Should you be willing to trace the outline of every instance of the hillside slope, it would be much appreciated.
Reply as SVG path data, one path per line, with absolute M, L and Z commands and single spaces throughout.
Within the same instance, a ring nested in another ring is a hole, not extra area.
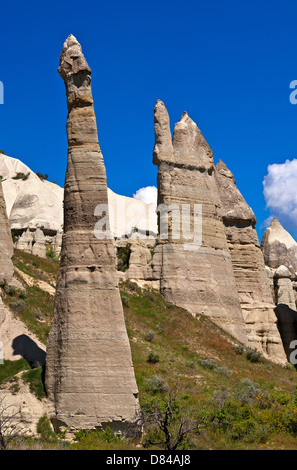
M 166 399 L 170 388 L 178 388 L 178 406 L 184 416 L 194 417 L 201 424 L 199 433 L 190 433 L 182 446 L 192 449 L 297 449 L 297 374 L 291 367 L 283 368 L 264 359 L 251 350 L 245 350 L 234 340 L 204 316 L 193 317 L 187 312 L 165 301 L 159 293 L 148 288 L 141 289 L 134 283 L 127 281 L 121 285 L 121 294 L 142 408 L 147 409 L 148 403 Z M 46 260 L 16 250 L 13 262 L 19 271 L 19 279 L 26 293 L 22 299 L 22 308 L 16 308 L 15 303 L 19 300 L 19 293 L 2 288 L 3 301 L 18 319 L 22 320 L 31 331 L 45 344 L 53 311 L 53 296 L 40 286 L 26 284 L 25 279 L 41 280 L 53 287 L 58 270 L 58 261 Z M 41 381 L 42 371 L 41 367 L 30 370 L 30 365 L 21 359 L 13 364 L 9 361 L 0 366 L 0 388 L 18 395 L 12 385 L 22 381 L 23 368 L 35 373 L 34 380 L 28 379 L 33 391 L 39 389 L 39 400 L 45 400 Z M 109 448 L 136 449 L 137 442 L 103 437 L 98 433 L 79 434 L 77 443 L 67 444 L 70 449 L 102 449 Z M 151 424 L 146 427 L 144 443 L 157 436 L 156 429 Z M 66 445 L 61 436 L 58 442 L 46 441 L 43 435 L 42 447 Z M 156 444 L 151 448 L 163 448 Z M 31 441 L 27 441 L 27 446 L 33 445 Z

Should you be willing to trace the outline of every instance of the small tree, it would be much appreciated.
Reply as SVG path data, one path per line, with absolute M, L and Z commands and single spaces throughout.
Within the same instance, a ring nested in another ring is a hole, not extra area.
M 24 429 L 20 425 L 17 420 L 18 412 L 12 411 L 12 405 L 4 405 L 5 397 L 1 397 L 0 400 L 0 450 L 4 450 L 8 448 L 9 443 L 15 438 L 20 436 L 24 434 Z
M 182 409 L 181 403 L 182 397 L 179 397 L 179 389 L 169 389 L 166 395 L 150 397 L 142 406 L 142 418 L 144 428 L 147 428 L 148 434 L 147 444 L 152 445 L 159 445 L 166 450 L 174 451 L 189 437 L 191 433 L 198 433 L 203 425 L 194 417 L 189 415 L 189 413 Z
M 47 180 L 48 178 L 48 174 L 43 174 L 39 172 L 37 172 L 36 175 L 42 180 Z

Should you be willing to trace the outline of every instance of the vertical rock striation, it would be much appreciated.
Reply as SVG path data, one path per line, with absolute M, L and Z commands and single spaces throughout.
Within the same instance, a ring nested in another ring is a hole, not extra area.
M 197 126 L 187 114 L 183 114 L 180 121 L 175 125 L 173 139 L 171 135 L 169 117 L 165 105 L 158 99 L 154 110 L 155 132 L 155 144 L 152 162 L 158 166 L 158 203 L 170 207 L 168 221 L 168 237 L 162 238 L 161 227 L 164 216 L 159 216 L 159 234 L 152 263 L 153 275 L 156 279 L 160 279 L 160 289 L 165 298 L 195 315 L 202 314 L 209 316 L 213 321 L 243 343 L 248 343 L 240 305 L 223 223 L 220 212 L 220 201 L 214 175 L 214 165 L 212 151 Z M 189 239 L 191 232 L 196 234 L 194 213 L 202 207 L 202 238 Z M 179 238 L 175 235 L 177 226 L 181 228 Z
M 281 339 L 276 325 L 277 321 L 274 311 L 273 299 L 269 282 L 265 267 L 263 255 L 260 248 L 257 234 L 255 228 L 256 218 L 253 212 L 244 199 L 237 187 L 232 173 L 220 159 L 216 167 L 215 176 L 221 201 L 222 216 L 232 261 L 236 284 L 247 332 L 250 347 L 258 349 L 268 358 L 281 363 L 286 362 Z
M 293 288 L 293 284 L 291 280 L 291 275 L 289 270 L 286 266 L 282 265 L 275 270 L 274 276 L 275 296 L 276 304 L 284 304 L 288 306 L 291 310 L 296 310 L 296 305 L 294 292 Z
M 0 282 L 3 283 L 4 281 L 9 282 L 12 278 L 14 273 L 14 269 L 13 264 L 11 259 L 13 255 L 13 244 L 11 235 L 10 224 L 8 218 L 6 209 L 6 205 L 3 192 L 2 184 L 0 181 L 0 238 L 1 242 L 0 259 Z
M 261 248 L 264 256 L 265 264 L 273 268 L 277 268 L 282 265 L 286 266 L 290 271 L 293 276 L 297 274 L 297 243 L 289 233 L 283 227 L 276 218 L 273 218 L 269 227 L 264 232 L 261 243 Z
M 117 430 L 138 429 L 135 420 L 138 409 L 138 393 L 124 319 L 117 278 L 115 252 L 112 239 L 97 239 L 94 234 L 94 227 L 99 218 L 94 216 L 95 207 L 99 204 L 108 204 L 108 199 L 105 167 L 98 140 L 91 86 L 90 69 L 82 53 L 81 46 L 71 34 L 64 43 L 60 59 L 59 72 L 65 83 L 68 109 L 67 129 L 68 143 L 68 162 L 65 180 L 64 197 L 64 230 L 61 252 L 61 262 L 56 291 L 54 316 L 47 347 L 46 378 L 46 386 L 49 402 L 51 419 L 56 430 L 67 427 L 71 429 L 93 428 L 108 425 Z

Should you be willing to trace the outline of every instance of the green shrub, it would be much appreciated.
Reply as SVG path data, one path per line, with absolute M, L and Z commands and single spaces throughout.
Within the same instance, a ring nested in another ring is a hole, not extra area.
M 168 387 L 165 383 L 164 378 L 157 375 L 153 375 L 150 379 L 146 379 L 145 383 L 145 387 L 148 392 L 154 395 L 154 394 L 159 393 L 163 393 L 167 391 Z
M 237 354 L 242 355 L 244 352 L 244 347 L 241 345 L 233 345 L 232 348 Z
M 80 430 L 76 432 L 75 432 L 74 436 L 76 441 L 80 442 L 86 439 L 86 438 L 94 440 L 98 440 L 104 443 L 113 444 L 118 444 L 124 442 L 126 439 L 121 436 L 121 435 L 116 433 L 109 427 L 108 427 L 104 430 Z
M 215 371 L 222 375 L 224 375 L 228 377 L 231 377 L 232 375 L 232 371 L 231 371 L 227 368 L 224 366 L 217 366 L 216 368 L 215 366 Z
M 46 257 L 49 259 L 56 259 L 57 257 L 56 258 L 56 253 L 52 245 L 51 245 L 47 247 L 46 253 Z
M 153 302 L 155 301 L 155 296 L 152 292 L 148 291 L 146 292 L 145 293 L 146 297 Z
M 117 269 L 122 272 L 126 272 L 129 267 L 129 262 L 130 258 L 131 250 L 129 245 L 128 245 L 124 247 L 119 247 L 117 250 L 117 258 L 118 260 L 117 265 Z
M 39 420 L 37 424 L 37 432 L 39 433 L 41 438 L 49 442 L 57 442 L 58 440 L 56 435 L 52 429 L 50 422 L 47 416 L 43 415 Z
M 30 366 L 28 362 L 24 359 L 20 359 L 15 361 L 5 360 L 4 363 L 0 365 L 0 384 L 7 380 L 12 378 L 15 375 L 21 371 L 30 369 Z
M 120 293 L 122 304 L 127 307 L 129 307 L 129 297 L 128 297 L 127 293 L 126 293 L 122 291 Z
M 22 289 L 20 289 L 18 293 L 20 299 L 25 299 L 27 297 L 27 293 L 26 290 Z
M 22 179 L 26 176 L 25 175 L 23 172 L 17 172 L 15 176 L 11 178 L 15 180 Z
M 9 303 L 10 308 L 14 311 L 18 313 L 20 313 L 24 311 L 25 307 L 25 301 L 21 299 L 20 300 L 14 301 Z
M 45 397 L 45 391 L 43 383 L 43 369 L 40 365 L 40 367 L 33 369 L 29 370 L 28 372 L 24 373 L 23 378 L 29 385 L 30 387 L 30 391 L 35 394 L 37 398 L 41 400 L 41 399 Z
M 148 354 L 147 361 L 147 362 L 152 363 L 156 363 L 160 361 L 159 355 L 152 351 Z
M 216 362 L 214 360 L 206 358 L 198 358 L 197 362 L 198 362 L 199 365 L 206 369 L 213 370 L 216 366 Z
M 255 349 L 251 348 L 247 348 L 246 350 L 246 354 L 245 355 L 247 360 L 248 360 L 253 363 L 257 363 L 259 362 L 262 355 L 261 356 L 261 352 Z
M 151 331 L 146 332 L 144 336 L 145 336 L 145 340 L 149 342 L 152 342 L 155 336 L 156 335 L 154 331 L 150 330 Z
M 39 172 L 37 172 L 36 175 L 42 180 L 46 180 L 48 179 L 48 175 L 47 174 L 43 174 Z
M 11 296 L 15 295 L 16 293 L 16 289 L 15 287 L 11 285 L 5 284 L 3 288 L 5 293 Z
M 256 397 L 261 397 L 262 392 L 261 391 L 259 384 L 255 383 L 251 380 L 249 378 L 245 378 L 240 381 L 238 385 L 235 389 L 234 392 L 236 399 L 240 401 L 243 404 L 251 404 L 255 402 Z

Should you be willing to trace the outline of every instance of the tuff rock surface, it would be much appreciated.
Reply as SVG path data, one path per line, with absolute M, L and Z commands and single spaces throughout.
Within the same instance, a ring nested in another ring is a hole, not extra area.
M 159 214 L 159 233 L 152 262 L 153 277 L 160 280 L 160 290 L 166 299 L 187 310 L 194 315 L 201 314 L 207 315 L 217 324 L 243 343 L 247 344 L 247 337 L 239 299 L 224 227 L 221 216 L 220 200 L 215 180 L 213 156 L 212 151 L 197 126 L 187 113 L 183 114 L 180 121 L 175 124 L 173 139 L 171 135 L 169 117 L 165 104 L 158 99 L 154 111 L 155 133 L 155 144 L 152 162 L 158 166 L 158 204 L 164 204 L 167 209 L 171 205 L 168 221 L 168 235 L 162 232 L 162 227 L 166 226 L 166 211 Z M 201 226 L 200 211 L 202 212 L 202 231 Z
M 9 282 L 12 278 L 14 273 L 14 269 L 12 261 L 13 251 L 13 244 L 11 234 L 10 226 L 7 213 L 5 200 L 3 192 L 2 184 L 0 180 L 0 283 Z
M 60 270 L 57 283 L 54 316 L 47 346 L 46 377 L 46 386 L 50 407 L 50 415 L 55 428 L 84 429 L 109 425 L 115 430 L 136 429 L 135 420 L 138 409 L 138 394 L 117 280 L 115 250 L 112 238 L 97 238 L 94 234 L 94 228 L 99 219 L 93 214 L 97 204 L 108 204 L 108 198 L 104 160 L 98 142 L 97 129 L 92 96 L 90 70 L 84 57 L 80 45 L 71 34 L 64 43 L 60 60 L 59 73 L 65 82 L 68 110 L 67 128 L 68 144 L 68 162 L 65 180 L 64 199 L 64 230 L 62 242 Z
M 276 268 L 282 265 L 286 266 L 294 276 L 297 271 L 297 243 L 294 239 L 283 227 L 276 218 L 273 218 L 269 227 L 264 232 L 261 243 L 261 248 L 264 256 L 265 264 L 273 268 Z
M 235 276 L 236 284 L 250 347 L 260 350 L 265 356 L 278 362 L 285 362 L 285 357 L 279 332 L 277 328 L 277 319 L 275 315 L 272 293 L 265 268 L 264 259 L 259 244 L 257 233 L 255 229 L 256 217 L 238 189 L 235 182 L 234 176 L 221 159 L 216 166 L 215 176 L 221 202 L 221 211 L 228 243 L 228 247 L 231 255 L 233 270 Z
M 14 235 L 14 247 L 41 257 L 46 257 L 47 250 L 51 247 L 55 254 L 59 256 L 61 249 L 63 226 L 63 206 L 64 190 L 58 185 L 41 178 L 26 165 L 18 159 L 13 158 L 6 155 L 0 154 L 0 174 L 2 178 L 3 189 L 10 225 Z M 110 227 L 115 239 L 121 241 L 139 235 L 144 236 L 149 233 L 154 241 L 157 235 L 156 203 L 147 204 L 134 198 L 118 195 L 108 187 L 108 200 L 110 207 Z
M 275 270 L 274 276 L 275 294 L 275 298 L 276 304 L 284 304 L 288 306 L 291 310 L 296 310 L 295 296 L 294 294 L 293 285 L 291 279 L 291 275 L 289 270 L 286 266 L 282 265 Z

